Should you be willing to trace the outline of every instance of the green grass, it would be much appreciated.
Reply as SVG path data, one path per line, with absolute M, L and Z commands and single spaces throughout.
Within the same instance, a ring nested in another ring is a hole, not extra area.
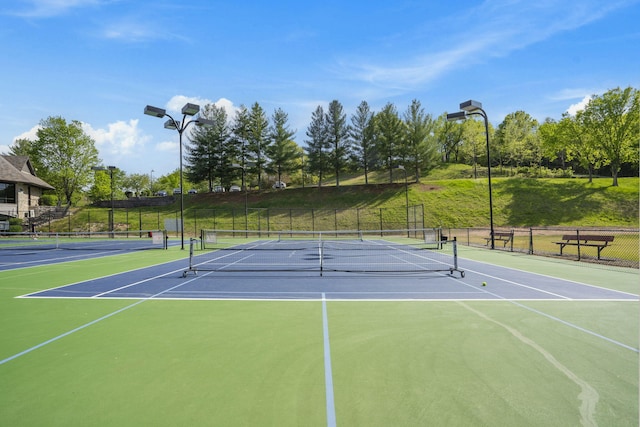
M 79 425 L 112 426 L 237 425 L 326 426 L 322 320 L 322 302 L 307 301 L 209 301 L 20 299 L 14 297 L 31 292 L 185 257 L 183 252 L 174 248 L 167 251 L 148 251 L 94 260 L 0 272 L 0 361 L 122 309 L 123 311 L 0 365 L 0 426 L 62 426 Z M 462 425 L 513 425 L 558 426 L 587 424 L 627 426 L 638 425 L 638 354 L 548 317 L 553 316 L 638 349 L 638 302 L 531 301 L 351 302 L 327 302 L 337 425 L 369 426 Z M 638 270 L 599 270 L 561 261 L 461 247 L 461 256 L 637 293 Z M 596 411 L 581 410 L 582 396 Z

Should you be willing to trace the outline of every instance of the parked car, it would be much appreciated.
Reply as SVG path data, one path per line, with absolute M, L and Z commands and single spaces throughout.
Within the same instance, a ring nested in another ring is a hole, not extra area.
M 190 189 L 189 191 L 188 189 L 188 194 L 197 194 L 198 191 L 195 189 Z
M 181 194 L 181 189 L 179 188 L 174 188 L 173 193 L 174 195 L 178 195 Z
M 161 190 L 157 192 L 156 195 L 157 196 L 163 197 L 167 196 L 167 192 L 163 190 Z
M 223 186 L 219 185 L 215 186 L 214 185 L 213 192 L 219 193 L 221 193 L 225 192 L 225 188 Z
M 229 188 L 229 192 L 239 192 L 241 191 L 241 187 L 237 185 L 233 185 Z
M 273 184 L 272 188 L 275 189 L 285 189 L 287 184 L 281 181 L 277 181 Z

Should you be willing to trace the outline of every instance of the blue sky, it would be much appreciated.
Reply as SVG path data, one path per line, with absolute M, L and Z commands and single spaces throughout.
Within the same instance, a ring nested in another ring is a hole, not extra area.
M 247 0 L 240 2 L 209 0 L 19 0 L 0 4 L 0 109 L 0 152 L 4 153 L 16 138 L 34 138 L 39 121 L 53 115 L 83 122 L 87 133 L 94 138 L 104 164 L 117 166 L 128 173 L 153 173 L 156 177 L 179 168 L 178 132 L 163 129 L 163 121 L 143 114 L 144 105 L 151 104 L 177 113 L 185 102 L 225 105 L 231 116 L 238 106 L 259 102 L 270 116 L 278 106 L 287 112 L 298 144 L 303 145 L 312 110 L 337 98 L 350 116 L 363 99 L 376 111 L 392 101 L 401 114 L 414 98 L 420 100 L 426 111 L 434 116 L 458 110 L 459 103 L 472 98 L 481 102 L 495 126 L 509 113 L 522 109 L 540 121 L 578 108 L 590 96 L 617 87 L 640 87 L 640 0 L 539 0 L 535 1 L 489 0 L 472 2 L 327 0 L 320 2 Z

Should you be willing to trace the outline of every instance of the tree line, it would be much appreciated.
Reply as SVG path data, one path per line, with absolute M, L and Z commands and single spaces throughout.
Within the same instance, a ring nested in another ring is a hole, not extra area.
M 392 183 L 394 170 L 401 168 L 416 181 L 442 163 L 461 163 L 487 168 L 485 123 L 478 120 L 447 122 L 445 113 L 435 118 L 425 111 L 420 101 L 414 99 L 401 114 L 392 102 L 374 112 L 366 101 L 362 101 L 349 117 L 338 99 L 325 106 L 320 105 L 312 112 L 302 147 L 293 139 L 297 132 L 290 127 L 287 113 L 279 107 L 269 116 L 257 101 L 249 108 L 241 105 L 231 119 L 224 108 L 211 104 L 204 107 L 200 114 L 213 122 L 213 126 L 192 128 L 184 157 L 186 181 L 212 191 L 217 186 L 227 187 L 239 181 L 243 188 L 265 188 L 275 181 L 294 181 L 302 185 L 321 185 L 331 178 L 337 187 L 345 173 L 362 173 L 367 184 L 372 171 L 386 171 Z M 610 169 L 614 187 L 621 169 L 637 174 L 639 161 L 640 93 L 636 88 L 613 89 L 601 95 L 594 95 L 585 107 L 574 115 L 564 114 L 560 120 L 548 118 L 541 124 L 524 111 L 510 112 L 496 128 L 489 125 L 491 166 L 503 170 L 538 172 L 544 168 L 561 170 L 566 176 L 574 171 L 585 172 L 590 177 L 604 166 Z M 88 196 L 94 200 L 107 200 L 114 191 L 118 197 L 126 191 L 136 195 L 147 194 L 158 188 L 169 189 L 179 187 L 178 171 L 157 178 L 154 183 L 147 174 L 128 174 L 123 171 L 95 171 L 91 168 L 101 164 L 95 142 L 83 132 L 80 121 L 67 122 L 63 117 L 50 117 L 41 121 L 36 140 L 16 140 L 8 154 L 29 156 L 40 177 L 54 186 L 58 200 L 71 204 L 88 188 Z

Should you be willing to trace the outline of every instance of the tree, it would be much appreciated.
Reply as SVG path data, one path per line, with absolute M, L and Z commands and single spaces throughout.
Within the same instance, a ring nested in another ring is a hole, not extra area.
M 310 139 L 306 140 L 307 145 L 308 161 L 307 167 L 310 172 L 318 174 L 319 178 L 319 186 L 322 186 L 322 181 L 324 173 L 328 168 L 329 164 L 328 150 L 329 146 L 327 128 L 325 120 L 325 115 L 322 106 L 318 106 L 312 114 L 311 122 L 307 129 L 306 134 Z
M 187 145 L 187 154 L 186 158 L 188 166 L 187 177 L 192 182 L 206 181 L 210 192 L 213 192 L 215 177 L 222 179 L 230 174 L 232 159 L 237 153 L 229 142 L 231 132 L 227 120 L 226 110 L 213 104 L 207 104 L 202 113 L 203 117 L 213 122 L 213 126 L 193 128 L 190 139 L 191 143 Z
M 171 192 L 175 188 L 179 188 L 180 180 L 180 172 L 178 168 L 172 172 L 168 174 L 159 177 L 154 185 L 157 188 Z
M 346 115 L 343 111 L 343 107 L 339 101 L 333 100 L 329 105 L 325 120 L 325 124 L 327 128 L 327 132 L 328 142 L 332 149 L 329 156 L 332 167 L 333 165 L 336 181 L 336 186 L 339 186 L 340 182 L 339 180 L 340 172 L 345 167 L 350 149 L 348 136 L 349 132 L 349 128 L 346 122 Z
M 18 156 L 30 156 L 32 149 L 32 141 L 25 139 L 16 139 L 13 143 L 9 148 L 9 155 Z
M 150 177 L 146 174 L 142 174 L 135 173 L 131 174 L 127 174 L 124 178 L 122 182 L 123 188 L 132 193 L 136 196 L 141 196 L 150 186 Z
M 504 120 L 499 126 L 495 136 L 496 141 L 503 149 L 507 154 L 509 163 L 513 166 L 526 166 L 539 165 L 541 161 L 541 151 L 540 142 L 537 133 L 538 122 L 529 115 L 523 111 L 517 111 L 507 115 Z
M 262 172 L 266 163 L 268 160 L 265 155 L 267 147 L 269 143 L 268 134 L 269 122 L 263 108 L 256 102 L 252 107 L 249 114 L 248 139 L 247 151 L 246 154 L 250 162 L 254 165 L 248 169 L 257 175 L 258 188 L 262 188 Z
M 437 146 L 432 135 L 434 130 L 435 125 L 431 115 L 425 113 L 419 101 L 414 99 L 404 115 L 405 132 L 403 148 L 403 156 L 406 162 L 411 165 L 414 171 L 416 182 L 419 182 L 423 170 L 427 171 L 436 167 L 437 155 Z
M 250 117 L 248 109 L 243 105 L 241 105 L 236 112 L 232 126 L 232 130 L 231 143 L 239 153 L 240 163 L 241 169 L 235 171 L 241 174 L 242 182 L 242 188 L 246 188 L 245 175 L 241 170 L 246 170 L 248 161 L 248 150 L 250 127 Z
M 619 88 L 611 90 L 600 96 L 594 95 L 584 110 L 584 125 L 604 155 L 603 161 L 610 166 L 613 179 L 613 186 L 618 186 L 618 174 L 623 163 L 628 162 L 638 162 L 638 144 L 640 139 L 638 131 L 640 124 L 640 92 L 628 86 L 624 91 Z
M 103 166 L 98 170 L 92 170 L 93 174 L 93 184 L 89 190 L 88 197 L 93 201 L 100 201 L 111 200 L 112 196 L 115 199 L 122 199 L 124 195 L 123 187 L 127 187 L 128 183 L 126 173 L 119 169 L 109 170 Z
M 374 166 L 377 157 L 375 148 L 374 139 L 375 126 L 374 125 L 374 114 L 370 109 L 367 101 L 362 101 L 357 108 L 356 112 L 351 118 L 351 123 L 349 135 L 351 139 L 351 145 L 358 165 L 363 168 L 365 177 L 365 184 L 368 184 L 368 176 L 369 170 Z
M 474 179 L 478 177 L 477 168 L 480 159 L 486 159 L 486 131 L 483 120 L 466 120 L 460 123 L 462 131 L 462 142 L 460 146 L 460 160 L 465 163 L 473 165 Z
M 376 143 L 376 148 L 382 157 L 384 163 L 389 172 L 389 182 L 393 183 L 393 169 L 397 164 L 397 159 L 400 152 L 405 134 L 405 126 L 403 122 L 399 117 L 395 106 L 391 103 L 387 103 L 380 113 L 375 115 Z
M 80 122 L 75 120 L 69 123 L 62 117 L 50 117 L 40 122 L 40 128 L 37 132 L 37 140 L 33 142 L 30 156 L 37 159 L 37 164 L 42 165 L 41 177 L 55 187 L 59 200 L 64 200 L 67 204 L 71 204 L 75 195 L 81 191 L 91 181 L 92 175 L 91 167 L 99 163 L 98 153 L 94 140 L 84 133 Z
M 290 130 L 288 124 L 288 116 L 281 108 L 277 108 L 272 117 L 272 125 L 270 129 L 269 136 L 272 142 L 268 147 L 267 153 L 271 160 L 271 166 L 278 176 L 277 181 L 282 181 L 281 173 L 292 171 L 297 165 L 299 158 L 299 150 L 297 145 L 291 138 L 295 135 L 295 131 Z
M 460 149 L 463 143 L 463 126 L 464 122 L 451 122 L 446 119 L 446 114 L 441 115 L 436 122 L 436 134 L 440 144 L 442 156 L 442 161 L 446 163 L 451 161 L 458 162 Z

